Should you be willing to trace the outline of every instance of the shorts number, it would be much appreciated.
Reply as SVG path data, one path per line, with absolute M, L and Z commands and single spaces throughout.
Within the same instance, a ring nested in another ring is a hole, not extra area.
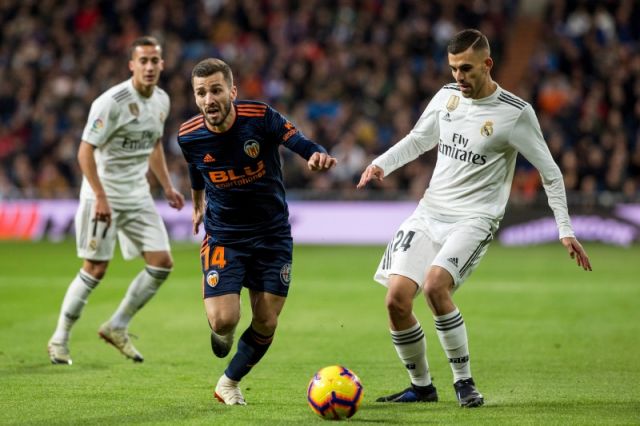
M 204 270 L 208 270 L 212 266 L 216 266 L 220 269 L 225 268 L 226 264 L 224 248 L 225 247 L 219 246 L 214 247 L 213 251 L 210 255 L 210 248 L 208 244 L 202 253 L 204 261 Z
M 216 246 L 214 249 L 213 253 L 212 253 L 210 262 L 212 266 L 217 266 L 221 269 L 225 267 L 226 263 L 224 249 L 224 247 L 220 246 Z
M 410 247 L 411 242 L 415 234 L 415 231 L 409 231 L 405 234 L 401 229 L 396 235 L 395 239 L 395 243 L 393 245 L 393 251 L 396 252 L 400 248 L 406 252 Z

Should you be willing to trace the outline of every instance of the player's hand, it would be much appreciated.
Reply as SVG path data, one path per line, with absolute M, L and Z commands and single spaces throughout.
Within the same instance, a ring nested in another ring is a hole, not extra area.
M 193 235 L 197 235 L 199 231 L 199 227 L 200 225 L 203 221 L 204 214 L 204 210 L 202 209 L 198 209 L 194 208 L 192 215 L 193 233 Z
M 107 222 L 107 227 L 110 226 L 112 217 L 112 211 L 108 201 L 105 195 L 100 196 L 96 197 L 94 220 L 98 221 Z
M 357 185 L 358 189 L 364 188 L 369 181 L 373 180 L 382 181 L 384 178 L 384 171 L 379 167 L 372 164 L 366 168 L 362 174 L 359 182 Z
M 576 260 L 577 265 L 588 271 L 592 271 L 592 269 L 589 258 L 586 252 L 582 246 L 575 237 L 566 237 L 561 239 L 561 243 L 565 246 L 571 258 Z
M 168 201 L 168 203 L 171 207 L 175 209 L 180 210 L 184 207 L 184 196 L 173 187 L 166 191 L 165 192 L 165 196 Z
M 308 166 L 309 170 L 314 171 L 326 171 L 335 166 L 337 162 L 336 158 L 332 157 L 325 153 L 316 152 L 308 159 Z

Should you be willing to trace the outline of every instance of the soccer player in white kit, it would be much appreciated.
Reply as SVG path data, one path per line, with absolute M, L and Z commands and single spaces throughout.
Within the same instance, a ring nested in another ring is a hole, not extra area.
M 70 284 L 63 300 L 56 329 L 48 343 L 48 351 L 51 362 L 55 364 L 72 364 L 68 344 L 71 328 L 80 316 L 90 294 L 104 276 L 118 239 L 123 257 L 128 260 L 142 254 L 146 266 L 132 281 L 124 298 L 112 317 L 98 328 L 100 337 L 117 348 L 124 355 L 135 362 L 143 362 L 143 357 L 131 343 L 127 332 L 129 323 L 134 314 L 151 299 L 170 273 L 173 264 L 167 232 L 154 204 L 146 174 L 149 168 L 158 180 L 170 205 L 179 210 L 184 206 L 184 198 L 173 186 L 168 172 L 161 140 L 170 105 L 168 94 L 157 86 L 163 66 L 161 46 L 155 38 L 147 36 L 137 39 L 132 43 L 129 64 L 132 77 L 106 91 L 93 102 L 78 151 L 78 159 L 83 175 L 79 206 L 75 220 L 77 254 L 83 261 L 82 267 Z
M 591 271 L 588 255 L 574 235 L 568 213 L 563 178 L 547 147 L 534 111 L 531 105 L 500 87 L 491 77 L 490 72 L 493 65 L 489 44 L 485 36 L 477 30 L 468 29 L 456 34 L 448 45 L 448 61 L 456 83 L 448 84 L 436 93 L 410 133 L 375 160 L 365 169 L 357 186 L 362 189 L 370 180 L 381 180 L 395 170 L 433 148 L 438 148 L 437 162 L 428 188 L 413 214 L 404 221 L 384 253 L 374 279 L 387 287 L 386 304 L 389 317 L 392 342 L 410 377 L 411 386 L 395 394 L 379 398 L 377 402 L 434 402 L 438 399 L 436 389 L 432 383 L 426 355 L 426 340 L 419 322 L 413 313 L 413 300 L 421 291 L 424 295 L 434 317 L 437 334 L 451 366 L 455 391 L 460 407 L 476 407 L 484 404 L 484 398 L 476 388 L 470 370 L 467 333 L 460 311 L 453 302 L 452 295 L 477 266 L 493 237 L 503 216 L 511 187 L 517 154 L 521 154 L 538 169 L 558 227 L 560 241 L 581 268 Z

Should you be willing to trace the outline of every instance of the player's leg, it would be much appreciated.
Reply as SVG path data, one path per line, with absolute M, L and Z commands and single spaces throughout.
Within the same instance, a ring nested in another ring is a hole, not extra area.
M 432 382 L 426 355 L 427 345 L 422 327 L 413 313 L 413 300 L 419 292 L 419 283 L 423 282 L 426 266 L 435 252 L 430 237 L 418 229 L 419 223 L 410 217 L 400 228 L 394 239 L 388 246 L 374 278 L 388 288 L 385 301 L 390 323 L 390 332 L 393 345 L 409 376 L 411 384 L 408 388 L 396 393 L 378 398 L 377 402 L 437 402 L 437 392 Z
M 216 397 L 229 405 L 228 399 L 224 397 L 223 392 L 233 393 L 240 396 L 239 383 L 263 357 L 272 343 L 279 316 L 285 303 L 291 281 L 292 241 L 289 235 L 266 237 L 252 249 L 251 261 L 247 265 L 246 287 L 249 288 L 252 313 L 252 320 L 250 325 L 243 333 L 238 341 L 237 350 L 216 387 Z
M 451 231 L 428 272 L 423 289 L 427 302 L 433 313 L 437 335 L 450 363 L 453 374 L 454 388 L 460 405 L 464 407 L 476 407 L 482 405 L 484 401 L 483 397 L 477 390 L 471 374 L 468 339 L 466 327 L 462 316 L 458 308 L 453 302 L 452 293 L 469 275 L 477 265 L 492 238 L 491 227 L 482 221 L 471 221 L 457 224 Z
M 217 357 L 222 358 L 226 357 L 230 351 L 233 343 L 233 339 L 236 327 L 240 319 L 240 297 L 239 293 L 230 293 L 204 299 L 205 308 L 209 325 L 211 329 L 211 342 L 212 350 Z
M 106 222 L 96 221 L 93 209 L 93 201 L 81 201 L 75 217 L 76 240 L 78 256 L 84 259 L 81 269 L 70 283 L 63 300 L 56 328 L 48 343 L 48 351 L 51 362 L 55 364 L 72 364 L 68 346 L 72 327 L 81 315 L 91 293 L 97 286 L 105 274 L 115 246 L 115 226 L 107 226 Z M 114 217 L 113 224 L 118 218 Z
M 173 262 L 169 249 L 168 235 L 161 219 L 153 205 L 149 204 L 137 211 L 119 213 L 123 223 L 118 232 L 121 249 L 125 259 L 131 259 L 141 254 L 145 261 L 145 266 L 131 282 L 123 299 L 110 319 L 101 325 L 98 332 L 100 337 L 115 347 L 124 355 L 135 362 L 143 362 L 144 358 L 131 342 L 128 330 L 129 324 L 134 315 L 154 297 L 160 287 L 167 279 L 172 269 Z

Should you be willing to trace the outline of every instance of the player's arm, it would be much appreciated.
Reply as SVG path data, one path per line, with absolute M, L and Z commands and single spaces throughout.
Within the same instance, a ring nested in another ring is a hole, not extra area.
M 180 210 L 184 205 L 184 197 L 180 192 L 176 190 L 172 183 L 168 170 L 161 140 L 158 140 L 149 158 L 149 167 L 158 180 L 171 207 Z
M 193 204 L 192 220 L 193 228 L 193 233 L 194 235 L 198 234 L 200 225 L 203 221 L 204 217 L 206 204 L 205 201 L 205 193 L 204 189 L 197 190 L 192 188 L 191 192 Z
M 81 171 L 92 189 L 96 198 L 95 213 L 95 220 L 107 222 L 108 227 L 111 222 L 111 209 L 105 191 L 98 174 L 97 167 L 94 155 L 95 146 L 84 140 L 82 140 L 79 148 L 77 157 Z
M 549 205 L 553 212 L 559 232 L 561 242 L 568 252 L 571 258 L 576 260 L 577 265 L 588 271 L 592 270 L 589 258 L 586 252 L 574 235 L 569 216 L 563 177 L 559 168 L 553 159 L 545 142 L 537 119 L 531 106 L 527 106 L 522 112 L 511 133 L 509 141 L 524 157 L 536 167 L 541 176 L 544 189 L 547 195 Z
M 325 148 L 304 136 L 293 124 L 287 121 L 280 113 L 269 107 L 266 115 L 267 131 L 273 134 L 277 140 L 289 149 L 295 152 L 306 160 L 309 170 L 314 171 L 324 171 L 328 170 L 336 165 L 337 160 L 328 154 Z
M 414 127 L 409 134 L 395 144 L 384 153 L 373 161 L 364 171 L 356 188 L 364 188 L 369 181 L 374 180 L 380 181 L 395 170 L 415 159 L 425 152 L 435 147 L 439 140 L 439 128 L 438 117 L 439 105 L 442 92 L 438 92 L 430 102 Z

